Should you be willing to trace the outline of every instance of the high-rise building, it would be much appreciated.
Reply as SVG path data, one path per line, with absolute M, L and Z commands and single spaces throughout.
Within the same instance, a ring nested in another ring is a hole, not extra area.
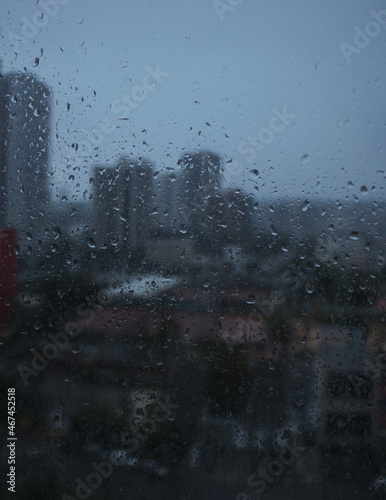
M 49 201 L 48 180 L 50 93 L 47 86 L 28 73 L 19 73 L 14 72 L 4 75 L 0 82 L 0 206 L 1 216 L 0 223 L 2 227 L 12 227 L 18 229 L 19 241 L 22 249 L 41 237 L 44 215 Z
M 185 199 L 183 195 L 185 187 L 182 172 L 177 172 L 173 171 L 164 173 L 159 176 L 157 181 L 154 186 L 154 196 L 157 213 L 154 219 L 155 224 L 154 233 L 158 235 L 180 236 L 183 229 L 187 224 L 185 209 Z
M 115 167 L 110 168 L 102 166 L 94 166 L 94 192 L 93 199 L 94 225 L 96 229 L 95 238 L 96 244 L 98 248 L 112 244 L 118 244 L 120 233 L 118 228 L 119 224 L 119 212 L 122 211 L 122 198 L 120 194 L 122 187 L 120 184 L 121 178 L 119 170 Z
M 149 239 L 152 228 L 150 217 L 152 189 L 152 164 L 143 158 L 139 161 L 121 157 L 115 167 L 107 167 L 95 166 L 95 173 L 94 209 L 96 230 L 95 241 L 98 247 L 113 245 L 122 251 L 138 255 L 144 252 L 146 243 Z
M 220 157 L 216 154 L 206 151 L 201 151 L 198 153 L 186 153 L 181 159 L 179 163 L 182 165 L 185 182 L 185 191 L 186 203 L 191 209 L 196 207 L 198 202 L 207 196 L 215 194 L 218 190 L 220 186 Z
M 188 153 L 183 156 L 179 162 L 182 166 L 182 170 L 183 182 L 181 186 L 180 198 L 185 208 L 185 213 L 188 220 L 189 228 L 195 233 L 199 231 L 205 209 L 210 197 L 218 193 L 220 186 L 220 157 L 217 155 L 208 151 L 201 151 L 198 153 Z
M 122 220 L 123 224 L 121 227 L 123 231 L 122 236 L 127 238 L 128 248 L 141 252 L 143 251 L 151 233 L 152 225 L 150 214 L 151 213 L 153 169 L 152 163 L 144 159 L 138 161 L 130 161 L 123 157 L 117 167 L 122 170 L 124 186 L 123 214 L 126 221 Z
M 252 229 L 252 208 L 250 199 L 240 190 L 229 190 L 209 196 L 202 211 L 202 220 L 200 225 L 200 229 L 196 237 L 197 249 L 205 254 L 221 255 L 225 247 L 231 245 L 236 245 L 240 247 L 248 248 Z

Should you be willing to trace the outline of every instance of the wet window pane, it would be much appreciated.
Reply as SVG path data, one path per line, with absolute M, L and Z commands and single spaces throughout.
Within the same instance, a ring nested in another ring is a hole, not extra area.
M 1 498 L 40 499 L 250 499 L 380 499 L 386 497 L 385 160 L 385 91 L 386 7 L 380 0 L 358 2 L 230 0 L 114 1 L 39 0 L 35 2 L 3 0 L 0 9 L 0 264 Z

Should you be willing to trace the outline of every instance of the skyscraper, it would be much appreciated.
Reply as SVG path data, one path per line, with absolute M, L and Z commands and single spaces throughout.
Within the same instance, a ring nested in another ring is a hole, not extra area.
M 28 73 L 18 73 L 14 72 L 5 75 L 0 81 L 0 205 L 1 214 L 0 224 L 18 229 L 20 248 L 31 245 L 28 241 L 38 240 L 41 235 L 43 222 L 45 218 L 43 214 L 47 209 L 47 204 L 49 200 L 48 185 L 49 120 L 50 116 L 50 93 L 47 86 Z
M 183 156 L 179 162 L 182 166 L 185 183 L 185 197 L 187 206 L 192 210 L 196 209 L 202 200 L 207 197 L 216 193 L 220 186 L 220 157 L 216 154 L 206 151 L 201 151 L 198 153 L 188 153 Z
M 187 221 L 185 215 L 185 200 L 184 196 L 185 184 L 182 172 L 166 172 L 158 176 L 158 180 L 154 187 L 155 204 L 158 214 L 153 218 L 156 225 L 154 229 L 156 234 L 162 234 L 171 236 L 176 235 L 181 236 L 180 229 L 186 227 Z
M 95 239 L 97 246 L 108 246 L 112 244 L 127 254 L 139 255 L 143 253 L 152 228 L 150 217 L 152 189 L 152 164 L 143 158 L 139 161 L 121 157 L 116 166 L 108 168 L 99 166 L 95 167 L 95 177 L 94 208 L 96 231 Z
M 201 151 L 198 153 L 188 153 L 183 156 L 179 162 L 182 166 L 182 175 L 183 181 L 180 196 L 189 227 L 193 234 L 199 235 L 202 229 L 202 222 L 206 217 L 205 215 L 209 199 L 219 191 L 220 185 L 220 157 L 217 155 L 208 151 Z

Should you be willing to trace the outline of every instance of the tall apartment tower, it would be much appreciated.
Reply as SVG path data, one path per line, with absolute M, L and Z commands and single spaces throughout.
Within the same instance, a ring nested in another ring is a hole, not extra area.
M 50 93 L 47 86 L 28 73 L 19 73 L 13 72 L 4 75 L 0 82 L 0 223 L 2 227 L 12 227 L 17 229 L 19 241 L 21 248 L 33 245 L 27 241 L 37 240 L 42 236 L 44 215 L 49 201 L 48 179 Z
M 171 173 L 167 172 L 159 175 L 156 183 L 154 183 L 154 191 L 155 205 L 157 209 L 157 214 L 154 218 L 155 225 L 154 230 L 155 233 L 171 236 L 176 235 L 181 236 L 180 229 L 188 224 L 185 215 L 185 199 L 183 195 L 185 187 L 184 179 L 181 171 Z
M 183 156 L 179 162 L 182 167 L 183 182 L 181 186 L 180 199 L 184 200 L 185 212 L 187 218 L 189 222 L 189 226 L 193 233 L 200 231 L 201 220 L 204 216 L 208 201 L 211 197 L 218 193 L 220 186 L 220 158 L 218 155 L 208 151 L 201 151 L 198 153 L 188 153 Z
M 114 245 L 124 252 L 138 255 L 144 252 L 146 243 L 149 239 L 152 228 L 151 216 L 152 178 L 152 164 L 144 159 L 139 161 L 121 157 L 114 167 L 95 166 L 94 216 L 96 228 L 95 240 L 98 247 Z

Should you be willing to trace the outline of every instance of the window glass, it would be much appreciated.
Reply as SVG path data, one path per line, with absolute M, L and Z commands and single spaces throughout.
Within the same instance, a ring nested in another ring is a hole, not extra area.
M 237 499 L 382 498 L 386 497 L 385 161 L 386 7 L 381 0 L 352 1 L 214 0 L 130 1 L 72 0 L 1 1 L 0 9 L 0 261 L 1 498 L 40 499 Z

